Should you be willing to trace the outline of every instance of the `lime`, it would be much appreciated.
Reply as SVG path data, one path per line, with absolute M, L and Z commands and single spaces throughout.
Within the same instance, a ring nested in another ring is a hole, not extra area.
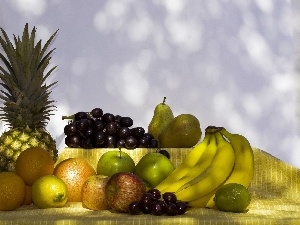
M 219 188 L 215 194 L 215 198 L 214 198 L 216 206 L 219 210 L 227 212 L 241 212 L 245 211 L 248 206 L 249 206 L 251 199 L 250 193 L 246 187 L 240 184 L 236 183 L 229 183 Z
M 62 207 L 66 204 L 68 197 L 68 190 L 67 186 L 63 180 L 56 176 L 52 175 L 46 175 L 39 178 L 33 183 L 32 188 L 32 199 L 34 204 L 38 207 L 42 209 L 56 207 L 54 208 Z

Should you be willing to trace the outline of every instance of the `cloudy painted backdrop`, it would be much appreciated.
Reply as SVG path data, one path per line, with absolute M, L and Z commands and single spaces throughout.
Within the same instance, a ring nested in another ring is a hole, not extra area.
M 200 119 L 202 130 L 209 125 L 224 126 L 231 132 L 243 134 L 248 138 L 253 146 L 260 148 L 285 161 L 300 167 L 300 154 L 297 113 L 296 76 L 294 69 L 294 47 L 295 34 L 294 29 L 293 2 L 286 0 L 152 0 L 108 0 L 104 1 L 88 0 L 2 0 L 0 4 L 0 25 L 11 35 L 20 35 L 26 22 L 32 27 L 36 26 L 38 30 L 38 38 L 45 40 L 59 28 L 59 33 L 52 46 L 56 48 L 52 64 L 59 66 L 50 81 L 58 80 L 58 84 L 53 90 L 52 98 L 57 101 L 57 110 L 47 127 L 57 141 L 59 150 L 65 148 L 63 130 L 66 121 L 61 120 L 62 115 L 68 115 L 80 111 L 88 111 L 99 106 L 106 112 L 132 117 L 136 126 L 148 127 L 154 108 L 165 96 L 175 115 L 182 113 L 192 113 Z M 5 130 L 5 124 L 1 124 L 1 130 Z

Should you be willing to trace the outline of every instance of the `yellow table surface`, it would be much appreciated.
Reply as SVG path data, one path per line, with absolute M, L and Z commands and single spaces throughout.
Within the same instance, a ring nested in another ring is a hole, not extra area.
M 84 208 L 80 202 L 72 203 L 68 203 L 64 208 L 42 209 L 38 209 L 34 205 L 24 206 L 12 211 L 0 211 L 0 225 L 5 224 L 9 224 L 13 225 L 18 224 L 63 224 L 67 225 L 76 224 L 119 224 L 123 225 L 128 224 L 195 224 L 207 224 L 211 225 L 218 224 L 245 224 L 249 225 L 264 224 L 300 224 L 300 170 L 276 158 L 264 151 L 254 148 L 255 164 L 255 174 L 249 189 L 252 195 L 252 200 L 247 213 L 231 213 L 202 208 L 196 209 L 197 208 L 189 209 L 184 215 L 171 217 L 172 216 L 162 216 L 144 215 L 132 216 L 128 214 L 116 213 L 110 210 L 94 211 Z M 113 149 L 93 149 L 89 150 L 65 148 L 59 156 L 58 162 L 69 157 L 79 157 L 86 158 L 95 169 L 99 158 L 103 153 Z M 177 166 L 191 149 L 168 149 L 171 154 L 171 159 Z M 138 149 L 133 150 L 125 150 L 133 157 L 136 162 L 147 152 L 155 150 Z

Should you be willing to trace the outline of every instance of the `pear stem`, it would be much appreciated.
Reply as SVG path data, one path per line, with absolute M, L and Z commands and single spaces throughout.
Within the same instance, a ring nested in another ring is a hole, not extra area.
M 165 104 L 166 98 L 165 96 L 162 103 L 163 104 Z

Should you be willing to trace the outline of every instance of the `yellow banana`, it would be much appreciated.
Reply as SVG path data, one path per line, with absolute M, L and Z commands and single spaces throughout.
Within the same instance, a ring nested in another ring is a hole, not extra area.
M 203 196 L 201 196 L 201 197 L 194 200 L 190 201 L 187 203 L 189 207 L 198 208 L 205 208 L 207 204 L 207 203 L 210 199 L 216 192 L 217 189 L 214 189 L 214 190 Z
M 233 168 L 235 160 L 235 156 L 234 151 L 230 143 L 226 141 L 223 137 L 220 132 L 216 132 L 215 134 L 217 141 L 217 151 L 213 160 L 209 167 L 202 173 L 189 182 L 184 185 L 175 193 L 178 199 L 187 202 L 192 201 L 205 195 L 214 190 L 226 180 L 230 174 Z
M 178 181 L 174 180 L 172 184 L 166 188 L 162 190 L 162 193 L 167 192 L 175 192 L 188 182 L 192 180 L 196 177 L 198 176 L 209 167 L 215 156 L 217 148 L 217 144 L 215 135 L 213 134 L 209 134 L 210 136 L 210 141 L 202 155 L 194 166 L 191 168 L 189 170 L 181 179 L 177 180 Z
M 191 151 L 182 162 L 183 163 L 179 164 L 171 174 L 159 184 L 155 187 L 157 189 L 161 191 L 173 184 L 175 180 L 176 181 L 180 179 L 185 175 L 186 175 L 191 168 L 195 165 L 207 147 L 210 139 L 210 133 L 206 132 L 205 135 L 204 139 L 191 150 Z
M 227 138 L 232 146 L 235 153 L 235 164 L 232 172 L 227 180 L 225 181 L 223 185 L 225 184 L 232 183 L 238 183 L 243 185 L 247 188 L 248 188 L 250 184 L 253 177 L 254 171 L 254 158 L 253 151 L 249 142 L 245 137 L 239 134 L 232 134 L 228 132 L 224 127 L 220 132 L 223 135 Z M 206 207 L 211 208 L 215 208 L 214 195 L 213 195 L 208 202 Z

